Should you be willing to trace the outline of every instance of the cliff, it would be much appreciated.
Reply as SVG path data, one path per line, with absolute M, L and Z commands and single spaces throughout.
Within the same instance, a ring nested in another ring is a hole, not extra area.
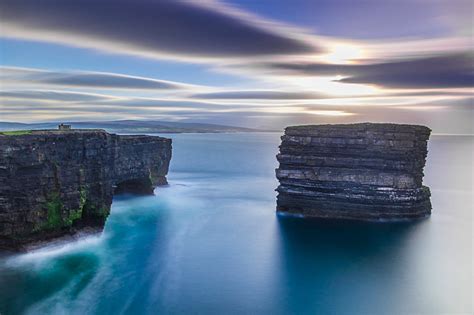
M 277 158 L 281 166 L 275 171 L 280 183 L 278 188 L 277 211 L 281 213 L 314 217 L 372 220 L 385 219 L 416 218 L 427 216 L 431 213 L 430 192 L 428 187 L 422 186 L 423 170 L 427 153 L 427 143 L 431 130 L 425 126 L 386 124 L 362 123 L 361 124 L 297 126 L 286 128 Z
M 44 130 L 0 133 L 0 247 L 18 249 L 27 244 L 74 233 L 86 229 L 101 230 L 109 213 L 114 192 L 126 192 L 152 194 L 155 186 L 165 184 L 171 155 L 171 139 L 152 136 L 122 136 L 108 133 L 102 130 L 76 130 L 70 131 Z

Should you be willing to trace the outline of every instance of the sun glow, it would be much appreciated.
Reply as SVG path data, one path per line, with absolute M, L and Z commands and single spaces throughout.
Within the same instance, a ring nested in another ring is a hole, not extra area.
M 298 77 L 290 76 L 284 78 L 285 81 L 296 88 L 303 89 L 335 96 L 354 96 L 371 95 L 380 94 L 381 90 L 375 86 L 362 84 L 353 84 L 336 82 L 342 78 L 341 76 L 321 77 L 310 76 Z
M 354 60 L 362 58 L 364 56 L 364 52 L 362 48 L 352 44 L 338 43 L 333 45 L 328 48 L 329 53 L 320 56 L 320 60 L 324 62 L 336 64 L 347 64 L 354 63 Z
M 312 115 L 331 116 L 350 116 L 355 115 L 354 113 L 337 110 L 308 110 L 304 112 Z

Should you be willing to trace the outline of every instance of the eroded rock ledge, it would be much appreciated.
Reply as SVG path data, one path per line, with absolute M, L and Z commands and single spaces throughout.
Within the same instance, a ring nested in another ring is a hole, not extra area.
M 430 192 L 428 187 L 422 186 L 423 170 L 427 154 L 427 142 L 431 131 L 428 127 L 412 125 L 361 123 L 357 124 L 295 126 L 286 128 L 277 158 L 281 165 L 275 172 L 280 182 L 277 200 L 277 211 L 283 214 L 290 214 L 302 216 L 368 220 L 418 218 L 431 214 Z
M 108 133 L 102 130 L 82 130 L 60 131 L 50 130 L 46 131 L 32 131 L 16 134 L 0 134 L 0 247 L 10 249 L 20 249 L 25 245 L 89 229 L 101 230 L 109 213 L 114 191 L 148 194 L 152 194 L 155 186 L 165 184 L 171 156 L 171 139 L 153 136 L 125 136 Z

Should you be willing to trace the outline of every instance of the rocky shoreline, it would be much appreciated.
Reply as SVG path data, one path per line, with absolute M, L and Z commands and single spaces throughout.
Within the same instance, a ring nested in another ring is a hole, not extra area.
M 107 133 L 103 130 L 75 130 L 66 131 L 48 130 L 0 134 L 0 248 L 17 250 L 25 248 L 29 245 L 63 237 L 71 236 L 82 231 L 98 231 L 102 230 L 110 210 L 113 194 L 127 192 L 142 194 L 152 194 L 156 186 L 165 184 L 171 157 L 171 139 L 153 136 L 125 136 Z
M 431 212 L 430 189 L 422 185 L 423 171 L 427 154 L 427 142 L 431 131 L 428 127 L 412 125 L 361 123 L 362 124 L 297 126 L 286 128 L 277 158 L 280 164 L 275 173 L 280 182 L 277 200 L 277 211 L 282 214 L 310 217 L 343 219 L 376 220 L 412 219 L 428 216 Z

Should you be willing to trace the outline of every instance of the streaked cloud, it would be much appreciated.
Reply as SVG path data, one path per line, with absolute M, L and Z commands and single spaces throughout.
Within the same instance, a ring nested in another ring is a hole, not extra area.
M 341 96 L 325 93 L 321 93 L 309 91 L 293 91 L 289 88 L 286 92 L 270 90 L 224 90 L 217 92 L 199 93 L 188 96 L 195 99 L 218 100 L 222 101 L 229 100 L 239 100 L 237 101 L 254 100 L 281 101 L 296 100 L 321 100 L 325 101 L 329 99 L 343 103 L 347 101 L 342 99 L 363 100 L 373 98 L 391 98 L 414 97 L 421 97 L 425 96 L 429 97 L 440 96 L 466 97 L 472 95 L 472 90 L 463 88 L 461 89 L 437 90 L 429 89 L 407 90 L 385 91 L 381 94 L 351 95 Z
M 0 18 L 4 36 L 52 42 L 107 51 L 113 53 L 124 53 L 152 57 L 166 57 L 190 59 L 211 58 L 253 57 L 267 55 L 313 53 L 319 50 L 316 45 L 303 40 L 304 34 L 288 34 L 288 28 L 283 25 L 260 18 L 231 6 L 215 1 L 161 1 L 139 0 L 132 1 L 84 0 L 69 1 L 53 0 L 2 0 L 0 4 Z
M 302 76 L 325 76 L 340 77 L 334 81 L 345 83 L 372 84 L 390 88 L 418 89 L 441 88 L 458 88 L 471 87 L 474 81 L 474 54 L 470 53 L 454 54 L 404 60 L 391 60 L 384 62 L 361 64 L 340 64 L 297 62 L 272 62 L 258 65 L 265 70 L 265 68 L 287 75 Z
M 0 79 L 3 84 L 10 83 L 27 83 L 41 85 L 52 85 L 66 87 L 76 87 L 95 88 L 129 89 L 162 90 L 183 89 L 192 87 L 191 85 L 170 81 L 113 73 L 86 71 L 52 71 L 28 68 L 8 67 L 0 67 Z
M 306 112 L 313 115 L 328 116 L 349 116 L 356 115 L 355 113 L 351 112 L 344 111 L 338 110 L 307 110 Z
M 67 91 L 41 90 L 14 90 L 10 91 L 2 90 L 0 92 L 0 99 L 3 103 L 10 99 L 31 100 L 49 102 L 91 102 L 106 101 L 116 99 L 116 97 L 107 95 Z
M 122 54 L 134 56 L 111 56 L 120 60 L 119 65 L 110 66 L 101 56 L 95 64 L 86 64 L 87 69 L 113 69 L 108 72 L 80 71 L 75 62 L 52 69 L 0 66 L 0 115 L 2 120 L 38 121 L 45 120 L 157 119 L 198 121 L 275 129 L 289 124 L 337 122 L 380 121 L 427 123 L 441 129 L 469 130 L 469 119 L 473 117 L 472 93 L 474 58 L 471 52 L 472 38 L 459 31 L 454 36 L 397 38 L 369 37 L 339 38 L 325 36 L 249 13 L 235 6 L 215 0 L 170 1 L 156 0 L 0 0 L 0 36 L 29 41 L 45 42 L 90 49 L 67 49 L 89 54 L 87 61 L 94 60 L 95 53 Z M 240 77 L 235 85 L 217 82 L 215 86 L 186 85 L 190 63 L 200 69 L 193 82 L 200 82 L 200 76 L 222 71 L 231 78 L 234 74 Z M 160 79 L 161 66 L 172 68 L 179 63 L 175 74 L 168 76 L 181 82 Z M 146 61 L 153 68 L 135 72 L 134 64 L 142 57 L 154 58 Z M 122 70 L 127 73 L 140 73 L 141 77 L 118 73 Z M 427 21 L 417 21 L 417 26 L 424 27 Z M 417 2 L 417 8 L 426 6 Z M 430 18 L 431 25 L 438 23 Z M 366 14 L 364 9 L 357 14 Z
M 282 91 L 262 90 L 242 90 L 240 91 L 226 91 L 205 93 L 201 93 L 195 94 L 191 96 L 192 98 L 211 99 L 223 100 L 230 99 L 254 99 L 277 100 L 302 99 L 309 99 L 328 98 L 331 96 L 327 94 L 306 91 L 286 92 Z

